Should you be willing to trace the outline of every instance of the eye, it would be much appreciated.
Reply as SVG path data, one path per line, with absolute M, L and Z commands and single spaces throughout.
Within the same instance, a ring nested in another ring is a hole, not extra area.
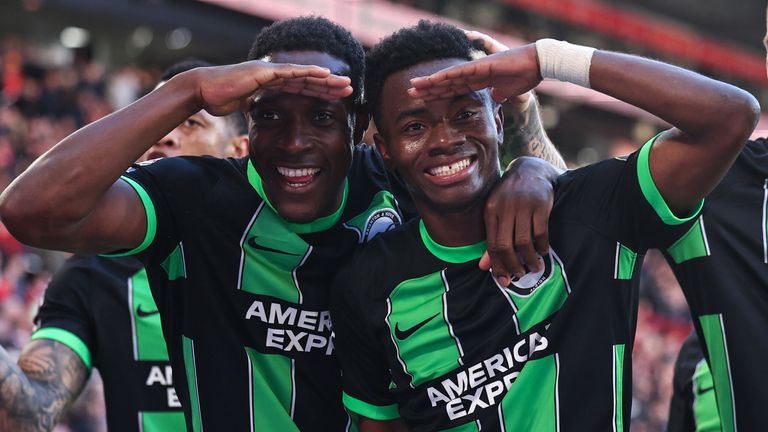
M 185 120 L 184 125 L 185 126 L 189 128 L 196 128 L 201 127 L 204 125 L 200 121 L 194 118 L 187 118 L 189 119 Z
M 279 120 L 281 119 L 280 114 L 274 111 L 262 111 L 257 113 L 256 113 L 255 118 L 256 120 L 273 121 Z
M 456 117 L 457 119 L 462 120 L 469 119 L 475 117 L 477 114 L 477 112 L 469 110 L 465 110 L 459 112 Z
M 332 112 L 328 111 L 320 111 L 316 113 L 313 120 L 323 125 L 330 125 L 335 120 L 335 116 Z
M 425 129 L 425 125 L 417 122 L 411 122 L 406 125 L 403 130 L 406 132 L 416 132 Z

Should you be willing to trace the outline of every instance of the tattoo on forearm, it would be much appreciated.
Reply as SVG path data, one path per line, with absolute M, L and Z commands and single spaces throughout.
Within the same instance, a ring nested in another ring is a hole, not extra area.
M 520 149 L 521 155 L 528 155 L 538 157 L 545 160 L 555 166 L 562 169 L 567 169 L 565 162 L 560 154 L 552 143 L 544 130 L 541 120 L 538 104 L 535 97 L 530 100 L 527 108 L 513 116 L 513 133 L 511 139 L 513 147 Z
M 17 364 L 13 363 L 4 349 L 0 348 L 0 431 L 51 431 L 69 404 L 73 402 L 84 386 L 89 372 L 78 356 L 67 347 L 51 340 L 39 339 L 30 342 L 23 351 Z

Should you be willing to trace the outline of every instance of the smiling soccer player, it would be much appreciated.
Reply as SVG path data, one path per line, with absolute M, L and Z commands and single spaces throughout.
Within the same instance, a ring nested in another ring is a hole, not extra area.
M 343 372 L 345 407 L 361 416 L 361 431 L 397 430 L 403 420 L 411 430 L 528 430 L 543 431 L 628 430 L 631 398 L 631 351 L 634 335 L 638 273 L 645 249 L 668 246 L 692 225 L 705 194 L 714 187 L 737 154 L 756 119 L 756 101 L 740 89 L 650 60 L 547 40 L 474 60 L 473 47 L 461 31 L 447 25 L 424 22 L 383 39 L 368 55 L 367 92 L 379 132 L 374 138 L 383 158 L 403 176 L 421 218 L 375 238 L 339 275 L 332 294 L 332 315 Z M 485 248 L 482 209 L 490 187 L 499 177 L 497 154 L 502 137 L 500 101 L 530 90 L 542 80 L 541 74 L 586 85 L 645 109 L 676 127 L 649 140 L 638 152 L 567 173 L 558 178 L 550 229 L 552 247 L 539 271 L 502 285 L 475 265 Z

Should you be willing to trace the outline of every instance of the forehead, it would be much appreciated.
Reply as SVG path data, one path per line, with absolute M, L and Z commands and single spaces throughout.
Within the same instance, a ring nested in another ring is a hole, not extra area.
M 347 62 L 337 57 L 327 53 L 318 51 L 311 51 L 284 51 L 274 53 L 262 59 L 273 63 L 288 63 L 304 65 L 314 65 L 327 68 L 334 74 L 339 75 L 349 75 L 351 69 Z
M 428 61 L 418 64 L 397 72 L 389 76 L 384 82 L 382 91 L 381 106 L 382 111 L 388 111 L 390 115 L 395 114 L 404 110 L 423 107 L 427 107 L 433 104 L 445 103 L 439 100 L 426 103 L 423 100 L 411 97 L 407 94 L 407 90 L 411 87 L 410 80 L 417 77 L 426 76 L 430 75 L 445 68 L 466 63 L 468 62 L 463 59 L 453 58 Z

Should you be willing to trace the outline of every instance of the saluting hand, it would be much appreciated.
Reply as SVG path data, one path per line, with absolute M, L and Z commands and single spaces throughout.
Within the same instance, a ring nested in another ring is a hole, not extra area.
M 542 79 L 539 73 L 536 50 L 533 43 L 525 46 L 511 49 L 493 54 L 487 57 L 444 69 L 426 77 L 418 77 L 411 80 L 412 88 L 407 91 L 413 97 L 428 100 L 453 97 L 486 88 L 492 88 L 491 96 L 498 102 L 502 102 L 509 98 L 524 94 L 538 85 Z
M 209 113 L 219 116 L 226 115 L 238 110 L 247 110 L 252 94 L 260 90 L 272 90 L 327 99 L 339 99 L 350 95 L 352 91 L 349 77 L 334 75 L 327 69 L 317 66 L 273 63 L 254 60 L 232 65 L 201 68 L 195 70 L 199 75 L 199 93 L 203 106 Z

